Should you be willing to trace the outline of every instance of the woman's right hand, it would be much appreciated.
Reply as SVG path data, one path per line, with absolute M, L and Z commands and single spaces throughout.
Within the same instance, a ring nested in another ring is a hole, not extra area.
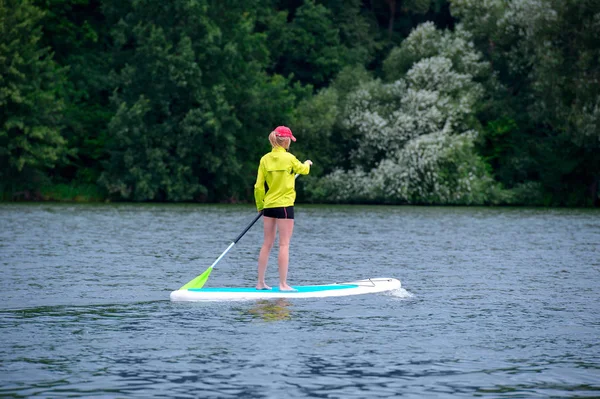
M 308 166 L 312 166 L 313 164 L 314 163 L 310 160 L 307 160 L 303 163 L 310 165 Z

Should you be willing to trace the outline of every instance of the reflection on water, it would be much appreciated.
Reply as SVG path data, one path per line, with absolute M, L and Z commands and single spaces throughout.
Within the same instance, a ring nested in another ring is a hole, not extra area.
M 285 298 L 277 298 L 279 299 L 267 300 L 269 299 L 262 300 L 258 300 L 254 306 L 248 310 L 248 313 L 257 317 L 265 321 L 270 321 L 289 320 L 291 317 L 289 308 L 291 305 L 289 301 Z

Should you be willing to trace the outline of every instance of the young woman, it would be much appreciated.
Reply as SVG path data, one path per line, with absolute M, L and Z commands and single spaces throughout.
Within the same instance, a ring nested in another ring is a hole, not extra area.
M 294 223 L 295 179 L 295 174 L 308 174 L 313 161 L 306 160 L 303 164 L 293 155 L 287 151 L 292 141 L 297 141 L 290 129 L 284 126 L 279 126 L 268 136 L 273 150 L 261 158 L 254 190 L 256 205 L 259 212 L 263 212 L 264 226 L 264 241 L 260 251 L 258 263 L 258 280 L 256 288 L 262 290 L 272 289 L 265 282 L 265 277 L 269 255 L 274 243 L 277 230 L 279 231 L 279 251 L 278 255 L 279 277 L 279 290 L 295 290 L 287 284 L 287 278 L 289 259 L 289 246 L 293 230 Z

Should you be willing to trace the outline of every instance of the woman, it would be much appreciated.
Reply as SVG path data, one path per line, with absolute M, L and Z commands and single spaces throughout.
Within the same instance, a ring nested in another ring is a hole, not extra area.
M 277 230 L 279 231 L 279 251 L 278 255 L 279 277 L 279 288 L 283 291 L 293 291 L 294 289 L 287 284 L 287 276 L 289 260 L 289 246 L 294 226 L 295 174 L 308 174 L 313 161 L 306 160 L 303 164 L 293 155 L 287 151 L 292 141 L 297 141 L 290 129 L 284 126 L 279 126 L 268 136 L 273 150 L 261 158 L 254 190 L 256 205 L 259 212 L 263 212 L 264 226 L 264 241 L 259 255 L 258 266 L 258 281 L 256 289 L 263 290 L 272 289 L 265 282 L 265 277 L 269 255 L 274 243 Z

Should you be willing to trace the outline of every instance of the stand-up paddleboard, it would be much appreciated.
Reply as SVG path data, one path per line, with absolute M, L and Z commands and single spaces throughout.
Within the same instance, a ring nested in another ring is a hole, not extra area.
M 174 291 L 170 294 L 170 300 L 175 301 L 229 300 L 265 299 L 280 298 L 312 298 L 344 296 L 385 292 L 395 290 L 401 288 L 401 283 L 398 279 L 390 278 L 374 278 L 351 282 L 322 285 L 314 285 L 292 286 L 296 291 L 282 291 L 275 287 L 270 290 L 258 290 L 254 288 L 199 288 L 181 289 Z

